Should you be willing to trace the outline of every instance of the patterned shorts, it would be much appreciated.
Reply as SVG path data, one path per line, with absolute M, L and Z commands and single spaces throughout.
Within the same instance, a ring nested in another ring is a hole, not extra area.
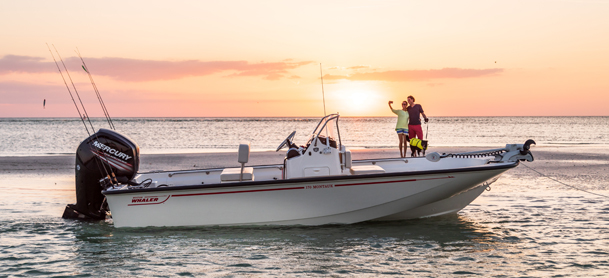
M 397 134 L 404 134 L 408 135 L 409 133 L 408 134 L 408 129 L 396 129 Z

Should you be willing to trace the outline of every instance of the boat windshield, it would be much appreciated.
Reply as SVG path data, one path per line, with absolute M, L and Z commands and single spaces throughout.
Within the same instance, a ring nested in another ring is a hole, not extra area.
M 307 141 L 307 146 L 316 138 L 320 138 L 321 144 L 326 144 L 325 138 L 329 138 L 330 144 L 333 147 L 340 149 L 341 142 L 339 129 L 338 124 L 339 114 L 331 114 L 322 118 L 316 127 L 310 135 Z

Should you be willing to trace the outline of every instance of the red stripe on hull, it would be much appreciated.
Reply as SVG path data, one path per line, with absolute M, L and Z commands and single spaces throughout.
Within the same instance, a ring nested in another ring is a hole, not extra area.
M 265 189 L 251 190 L 229 191 L 221 192 L 201 193 L 179 194 L 171 195 L 161 202 L 154 203 L 136 204 L 128 204 L 128 206 L 145 205 L 152 205 L 161 204 L 168 200 L 171 197 L 187 197 L 192 196 L 215 195 L 224 194 L 241 193 L 245 193 L 264 192 L 273 191 L 292 190 L 305 189 L 305 187 L 290 187 L 288 188 Z M 448 176 L 446 177 L 419 179 L 398 180 L 392 181 L 372 182 L 362 183 L 358 183 L 344 184 L 334 185 L 334 187 L 347 186 L 363 185 L 392 183 L 401 182 L 409 182 L 429 180 L 443 179 L 454 178 L 454 176 Z
M 423 179 L 419 179 L 399 180 L 390 181 L 376 182 L 360 183 L 344 184 L 334 185 L 335 187 L 344 186 L 366 185 L 373 184 L 393 183 L 400 182 L 410 182 L 419 181 L 430 180 L 441 179 L 454 178 L 453 176 L 449 176 L 447 177 L 433 178 Z
M 184 197 L 188 196 L 209 195 L 225 194 L 238 193 L 242 193 L 261 192 L 270 191 L 289 190 L 300 189 L 304 189 L 304 187 L 292 187 L 290 188 L 286 188 L 270 189 L 250 190 L 236 191 L 226 192 L 222 192 L 202 193 L 182 194 L 170 195 L 173 197 Z

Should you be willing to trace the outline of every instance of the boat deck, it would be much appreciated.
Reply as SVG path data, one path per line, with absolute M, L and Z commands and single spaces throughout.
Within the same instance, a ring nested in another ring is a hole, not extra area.
M 439 170 L 458 167 L 464 168 L 488 164 L 492 157 L 473 159 L 445 158 L 437 162 L 431 162 L 423 157 L 415 158 L 396 158 L 361 160 L 353 161 L 350 168 L 342 169 L 342 175 L 334 175 L 335 177 L 346 176 L 353 176 L 392 173 L 403 173 Z M 131 188 L 152 188 L 185 186 L 226 184 L 240 182 L 241 167 L 233 168 L 219 168 L 173 171 L 156 171 L 143 173 L 139 173 L 135 178 L 136 182 L 142 184 L 142 186 L 128 186 Z M 283 174 L 284 166 L 280 164 L 272 165 L 245 166 L 242 182 L 247 182 L 274 181 L 283 180 Z M 311 172 L 306 174 L 301 178 L 330 177 Z

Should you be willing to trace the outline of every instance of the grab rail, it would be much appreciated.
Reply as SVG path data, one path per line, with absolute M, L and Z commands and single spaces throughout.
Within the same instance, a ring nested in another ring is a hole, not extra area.
M 174 171 L 170 171 L 170 173 L 168 173 L 168 177 L 172 177 L 176 175 L 185 174 L 189 174 L 203 172 L 220 172 L 224 170 L 226 168 L 215 168 L 211 169 L 198 169 L 192 170 Z M 278 164 L 276 165 L 267 165 L 253 166 L 254 169 L 277 168 L 282 170 L 283 166 Z

